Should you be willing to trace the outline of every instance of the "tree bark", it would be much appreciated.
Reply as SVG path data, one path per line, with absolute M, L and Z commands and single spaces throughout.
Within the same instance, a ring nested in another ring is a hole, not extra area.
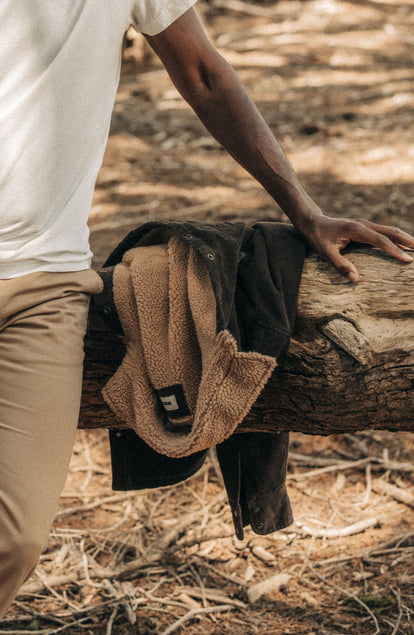
M 405 265 L 372 248 L 358 246 L 349 250 L 348 256 L 360 270 L 362 280 L 357 284 L 350 284 L 315 254 L 306 259 L 299 294 L 296 324 L 288 350 L 280 357 L 279 364 L 259 398 L 237 431 L 243 432 L 260 431 L 276 432 L 284 430 L 297 431 L 309 434 L 335 434 L 365 429 L 414 430 L 414 264 Z M 85 348 L 85 370 L 80 422 L 81 427 L 122 427 L 103 401 L 100 390 L 121 362 L 124 352 L 122 339 L 110 332 L 101 318 L 91 309 Z

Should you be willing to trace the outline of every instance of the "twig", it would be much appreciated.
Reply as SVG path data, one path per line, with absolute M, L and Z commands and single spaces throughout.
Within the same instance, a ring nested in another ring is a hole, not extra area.
M 313 566 L 322 567 L 332 565 L 336 565 L 354 560 L 359 560 L 361 555 L 356 555 L 350 556 L 336 556 L 322 560 L 314 562 Z
M 71 613 L 66 612 L 59 612 L 59 617 L 66 617 L 70 616 L 73 618 L 79 618 L 86 614 L 90 617 L 90 616 L 108 608 L 113 604 L 118 602 L 118 598 L 112 598 L 98 604 L 91 606 L 86 607 L 88 608 L 83 608 Z
M 221 612 L 229 610 L 232 608 L 230 605 L 222 605 L 220 606 L 216 606 L 197 609 L 192 609 L 168 628 L 160 634 L 163 635 L 170 635 L 183 625 L 186 622 L 200 615 L 208 614 L 210 613 Z
M 79 625 L 86 621 L 87 620 L 89 620 L 89 616 L 86 616 L 82 618 L 58 628 L 51 631 L 51 635 L 55 635 L 65 630 L 74 626 Z
M 115 606 L 109 618 L 107 625 L 106 631 L 106 635 L 111 635 L 114 621 L 118 613 L 118 606 Z
M 287 477 L 288 480 L 300 481 L 317 476 L 328 473 L 342 470 L 353 469 L 361 467 L 365 467 L 369 461 L 369 459 L 362 459 L 355 461 L 344 461 L 333 464 L 303 473 L 292 474 L 288 474 Z
M 381 522 L 379 518 L 368 518 L 342 528 L 313 529 L 299 522 L 295 524 L 305 533 L 318 538 L 334 538 L 352 535 L 360 533 L 373 526 L 380 524 Z
M 45 614 L 41 612 L 35 610 L 23 602 L 15 601 L 14 604 L 21 609 L 35 618 L 40 618 L 45 621 L 49 621 L 56 624 L 61 625 L 65 625 L 66 623 L 65 621 L 57 617 Z
M 232 605 L 239 608 L 246 608 L 247 604 L 240 600 L 236 600 L 228 597 L 225 593 L 219 590 L 212 588 L 207 588 L 199 589 L 194 587 L 186 586 L 176 586 L 176 592 L 182 592 L 191 597 L 202 599 L 204 598 L 212 602 L 218 602 L 216 603 L 224 602 Z
M 102 505 L 114 502 L 121 502 L 132 497 L 136 496 L 136 492 L 135 491 L 122 494 L 109 496 L 102 498 L 96 499 L 92 502 L 77 506 L 70 507 L 59 509 L 54 519 L 59 520 L 66 516 L 75 514 L 79 512 L 89 511 L 98 507 Z
M 365 468 L 367 464 L 371 464 L 371 470 L 377 470 L 381 469 L 386 470 L 390 470 L 411 473 L 414 471 L 414 465 L 411 463 L 402 463 L 395 461 L 391 461 L 386 458 L 368 457 L 352 461 L 341 461 L 335 464 L 332 464 L 332 459 L 325 460 L 321 459 L 317 459 L 313 464 L 317 461 L 319 463 L 327 461 L 330 463 L 324 467 L 307 472 L 287 475 L 287 479 L 298 481 L 331 472 L 349 469 Z M 304 455 L 295 455 L 297 456 L 304 457 Z
M 393 592 L 397 599 L 398 604 L 399 612 L 398 618 L 391 635 L 397 635 L 399 632 L 399 628 L 403 614 L 403 611 L 401 601 L 401 594 L 399 589 L 398 589 L 394 591 Z
M 175 600 L 171 600 L 155 596 L 151 593 L 147 591 L 144 589 L 140 589 L 140 591 L 148 600 L 165 605 L 169 606 L 173 606 L 181 608 L 185 605 L 181 602 Z
M 408 541 L 409 542 L 414 539 L 414 531 L 412 532 L 407 532 L 399 535 L 372 548 L 365 551 L 362 556 L 362 560 L 365 562 L 369 562 L 371 560 L 371 556 L 378 555 L 382 554 L 384 551 L 392 549 L 395 547 L 398 547 L 403 543 Z
M 214 541 L 231 537 L 231 534 L 227 533 L 213 534 L 208 536 L 196 538 L 176 544 L 165 550 L 166 555 L 171 555 L 178 551 L 190 548 L 197 545 L 201 545 L 202 543 L 207 542 Z
M 362 505 L 364 506 L 368 503 L 372 488 L 371 464 L 372 463 L 367 463 L 365 470 L 366 478 L 366 487 L 362 501 Z
M 403 489 L 379 479 L 375 479 L 372 484 L 372 488 L 375 492 L 389 496 L 400 502 L 409 506 L 414 507 L 414 495 L 407 491 L 403 490 Z
M 321 467 L 329 465 L 332 465 L 335 460 L 335 457 L 324 457 L 297 453 L 293 451 L 289 451 L 289 460 L 307 467 Z M 355 457 L 347 455 L 348 460 L 357 461 L 362 460 Z
M 194 564 L 190 564 L 189 569 L 193 575 L 193 576 L 197 581 L 199 585 L 200 591 L 200 598 L 202 602 L 202 606 L 205 608 L 208 606 L 206 596 L 206 591 L 204 583 L 200 576 L 193 565 Z
M 368 605 L 361 600 L 354 594 L 342 588 L 327 580 L 315 570 L 308 560 L 307 565 L 311 572 L 320 580 L 325 584 L 352 599 L 357 603 L 369 614 L 375 625 L 376 629 L 374 635 L 380 635 L 380 630 L 378 621 L 375 615 L 371 610 Z

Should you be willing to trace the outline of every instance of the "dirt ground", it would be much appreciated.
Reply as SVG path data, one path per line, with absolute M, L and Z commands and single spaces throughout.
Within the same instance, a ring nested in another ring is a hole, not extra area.
M 414 634 L 414 533 L 413 434 L 374 431 L 328 437 L 291 435 L 288 485 L 296 523 L 280 532 L 261 538 L 248 529 L 242 543 L 234 538 L 231 517 L 214 454 L 195 477 L 177 486 L 154 491 L 113 493 L 106 431 L 79 431 L 69 475 L 49 542 L 37 569 L 0 627 L 0 633 L 55 633 L 107 635 L 187 633 L 191 635 L 285 635 L 302 633 L 308 635 Z M 292 0 L 250 4 L 232 0 L 200 2 L 200 13 L 213 41 L 235 68 L 287 153 L 307 190 L 328 214 L 366 218 L 414 232 L 414 95 L 413 90 L 414 0 Z M 212 140 L 176 92 L 157 60 L 137 37 L 125 51 L 123 71 L 107 150 L 98 181 L 90 222 L 96 266 L 128 231 L 147 220 L 177 218 L 204 220 L 281 220 L 284 215 L 262 189 Z M 267 579 L 273 588 L 254 602 L 255 585 Z M 405 503 L 396 499 L 397 492 L 406 494 Z

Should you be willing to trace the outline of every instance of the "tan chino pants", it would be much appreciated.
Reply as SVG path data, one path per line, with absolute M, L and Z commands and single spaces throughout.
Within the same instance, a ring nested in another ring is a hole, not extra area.
M 72 273 L 56 273 L 42 272 L 0 281 L 0 619 L 5 613 L 20 587 L 33 570 L 44 546 L 56 511 L 58 499 L 65 482 L 77 425 L 82 382 L 83 345 L 90 294 L 98 292 L 101 287 L 100 277 L 91 270 Z

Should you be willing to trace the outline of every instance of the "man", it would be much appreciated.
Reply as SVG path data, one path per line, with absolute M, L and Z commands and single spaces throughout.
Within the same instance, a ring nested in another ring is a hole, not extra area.
M 99 277 L 90 270 L 90 254 L 86 223 L 96 177 L 101 163 L 118 82 L 122 37 L 131 22 L 144 34 L 170 74 L 172 81 L 216 139 L 263 185 L 314 249 L 352 282 L 358 282 L 358 271 L 340 252 L 351 240 L 373 244 L 405 263 L 412 260 L 403 248 L 414 248 L 414 239 L 400 230 L 371 223 L 326 217 L 305 192 L 286 158 L 233 71 L 209 42 L 192 8 L 193 0 L 24 0 L 3 0 L 0 7 L 0 384 L 0 617 L 4 614 L 23 582 L 30 575 L 45 544 L 66 474 L 78 419 L 84 337 L 89 295 L 100 290 Z

